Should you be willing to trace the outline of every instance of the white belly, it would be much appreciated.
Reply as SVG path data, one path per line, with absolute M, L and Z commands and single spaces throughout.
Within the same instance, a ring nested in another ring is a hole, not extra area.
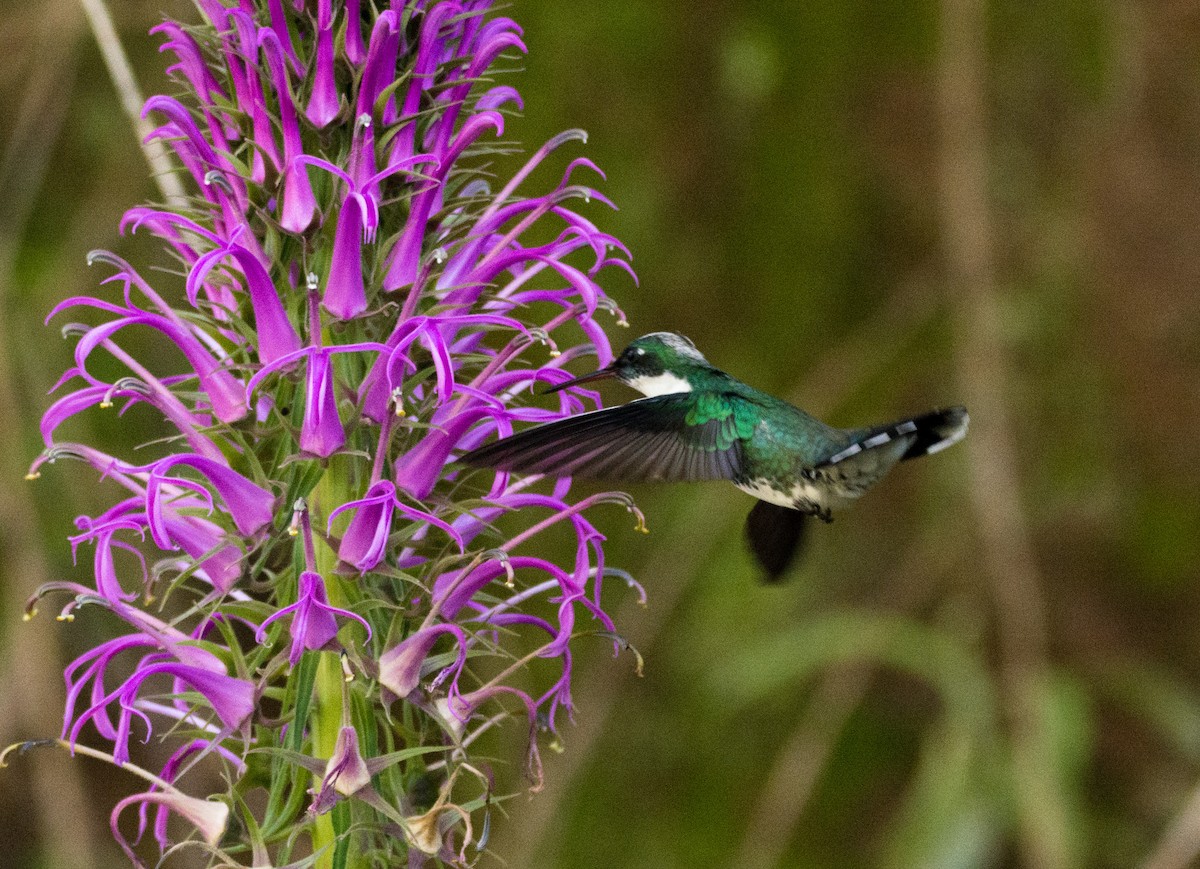
M 772 487 L 767 480 L 760 479 L 744 483 L 736 484 L 738 488 L 756 498 L 780 506 L 803 510 L 807 507 L 823 510 L 845 508 L 862 494 L 862 490 L 842 485 L 836 481 L 814 480 L 801 480 L 788 491 L 780 491 Z
M 881 478 L 899 459 L 911 443 L 911 436 L 892 440 L 880 446 L 861 451 L 838 463 L 807 471 L 808 477 L 801 477 L 789 490 L 781 491 L 771 486 L 767 479 L 757 479 L 738 485 L 740 489 L 755 497 L 776 505 L 802 510 L 838 510 L 848 507 Z

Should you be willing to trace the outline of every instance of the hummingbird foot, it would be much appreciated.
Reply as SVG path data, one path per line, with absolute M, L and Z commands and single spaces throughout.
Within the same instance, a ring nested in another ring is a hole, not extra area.
M 794 509 L 808 516 L 812 516 L 819 519 L 827 524 L 833 521 L 832 513 L 830 507 L 823 507 L 817 502 L 805 499 L 798 499 L 794 505 Z

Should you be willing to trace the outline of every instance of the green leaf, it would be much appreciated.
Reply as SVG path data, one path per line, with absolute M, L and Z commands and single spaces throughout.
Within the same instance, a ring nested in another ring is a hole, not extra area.
M 994 865 L 994 856 L 1003 835 L 1004 806 L 1001 797 L 986 792 L 979 767 L 995 754 L 982 751 L 979 743 L 969 734 L 945 723 L 933 729 L 927 740 L 914 779 L 878 862 L 881 867 L 936 869 L 982 869 Z
M 996 696 L 987 671 L 976 652 L 948 632 L 898 616 L 852 612 L 824 614 L 733 655 L 710 673 L 711 687 L 725 697 L 731 712 L 812 677 L 833 665 L 849 661 L 870 662 L 890 666 L 923 679 L 936 690 L 945 705 L 947 718 L 954 727 L 976 734 L 993 730 L 996 717 Z

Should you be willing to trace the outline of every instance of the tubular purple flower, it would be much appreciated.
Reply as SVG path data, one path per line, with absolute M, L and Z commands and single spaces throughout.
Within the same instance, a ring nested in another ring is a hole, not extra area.
M 522 569 L 540 570 L 555 580 L 561 587 L 570 585 L 569 575 L 556 565 L 543 559 L 530 556 L 513 556 L 507 562 L 491 561 L 480 565 L 469 571 L 453 571 L 439 576 L 435 582 L 433 592 L 433 609 L 441 618 L 449 620 L 456 618 L 460 612 L 479 592 L 501 576 L 508 576 L 510 572 Z
M 383 90 L 389 83 L 396 65 L 400 36 L 400 25 L 395 11 L 388 10 L 381 13 L 372 30 L 369 46 L 362 71 L 355 111 L 349 172 L 361 189 L 366 189 L 366 180 L 376 174 L 374 127 L 375 104 Z
M 168 786 L 174 783 L 185 761 L 192 757 L 213 751 L 230 764 L 233 770 L 242 775 L 248 770 L 245 762 L 236 754 L 217 743 L 198 738 L 185 743 L 173 752 L 162 767 L 159 776 Z M 175 802 L 159 802 L 155 810 L 153 834 L 162 849 L 168 844 L 167 825 Z M 143 801 L 139 808 L 138 839 L 143 835 L 146 822 L 146 809 L 153 800 Z M 156 782 L 150 789 L 150 794 L 160 789 L 169 794 L 174 792 L 173 788 L 164 788 Z M 203 824 L 195 824 L 203 836 L 207 826 L 208 818 L 206 813 Z M 217 807 L 225 804 L 211 802 Z
M 242 86 L 245 98 L 240 104 L 250 114 L 253 141 L 255 146 L 252 153 L 250 180 L 256 184 L 262 184 L 266 180 L 268 162 L 275 171 L 280 171 L 282 161 L 276 146 L 272 121 L 267 105 L 261 79 L 253 65 L 253 59 L 257 57 L 258 29 L 251 15 L 239 9 L 228 9 L 227 14 L 228 20 L 233 26 L 237 52 L 246 60 L 245 74 Z
M 137 707 L 137 696 L 144 680 L 158 674 L 168 675 L 200 694 L 225 727 L 226 736 L 244 726 L 255 709 L 256 691 L 253 684 L 226 674 L 224 667 L 213 655 L 197 647 L 179 645 L 160 634 L 140 632 L 103 643 L 75 659 L 64 671 L 67 687 L 67 701 L 62 738 L 74 744 L 86 723 L 92 721 L 101 735 L 114 742 L 114 756 L 119 764 L 129 759 L 128 743 L 132 718 L 136 714 L 146 725 L 148 739 L 151 728 L 150 718 Z M 172 653 L 155 652 L 143 657 L 134 671 L 116 690 L 106 693 L 104 673 L 114 657 L 127 650 L 139 647 L 162 649 L 169 645 Z M 91 686 L 91 705 L 78 715 L 74 716 L 77 700 L 88 682 Z M 116 701 L 119 712 L 116 725 L 109 716 L 108 707 Z M 179 656 L 181 660 L 171 660 L 171 654 Z
M 203 841 L 212 848 L 217 846 L 225 832 L 230 812 L 229 806 L 222 802 L 189 796 L 173 788 L 165 791 L 149 791 L 128 796 L 117 803 L 110 816 L 110 827 L 114 838 L 134 865 L 140 869 L 144 866 L 120 831 L 118 824 L 120 815 L 131 805 L 153 803 L 168 811 L 179 815 L 199 832 Z M 164 851 L 169 844 L 166 834 L 165 818 L 161 825 L 156 821 L 155 836 Z M 141 819 L 134 843 L 139 841 L 145 828 L 145 822 Z
M 325 582 L 319 574 L 305 570 L 300 576 L 298 601 L 279 610 L 262 622 L 255 634 L 256 641 L 261 643 L 265 639 L 267 627 L 274 621 L 287 615 L 292 617 L 289 629 L 292 639 L 289 655 L 289 665 L 296 666 L 305 650 L 319 651 L 335 647 L 338 630 L 337 618 L 349 618 L 363 625 L 369 640 L 372 632 L 367 622 L 353 612 L 329 605 Z
M 379 221 L 378 202 L 374 193 L 380 181 L 394 174 L 411 172 L 412 167 L 424 163 L 437 163 L 433 157 L 421 154 L 397 163 L 380 172 L 359 180 L 328 161 L 305 155 L 297 158 L 297 163 L 321 168 L 341 179 L 349 189 L 340 207 L 332 254 L 328 284 L 322 303 L 327 310 L 342 320 L 351 319 L 366 311 L 367 303 L 362 266 L 362 242 L 374 240 Z
M 476 108 L 480 110 L 498 110 L 508 103 L 512 103 L 518 111 L 523 110 L 524 103 L 520 93 L 510 86 L 498 86 L 489 90 L 476 101 Z
M 319 0 L 318 5 L 316 66 L 312 92 L 306 112 L 308 119 L 318 128 L 324 128 L 336 118 L 341 108 L 335 80 L 334 65 L 333 14 L 330 0 Z
M 300 447 L 303 452 L 325 458 L 341 448 L 345 442 L 345 435 L 338 413 L 333 374 L 329 352 L 318 352 L 309 354 L 305 391 L 305 416 L 300 435 Z
M 402 502 L 393 483 L 384 479 L 373 484 L 362 499 L 345 503 L 332 511 L 329 518 L 330 526 L 341 512 L 356 510 L 338 550 L 339 561 L 355 566 L 362 573 L 372 570 L 383 560 L 394 514 L 397 510 L 413 521 L 426 523 L 442 530 L 463 550 L 464 544 L 460 535 L 452 526 L 428 512 L 409 507 Z
M 327 310 L 339 319 L 348 321 L 366 311 L 367 305 L 363 273 L 362 252 L 363 233 L 366 226 L 367 205 L 361 194 L 350 192 L 343 199 L 339 213 L 331 260 L 328 287 L 322 301 Z
M 178 62 L 165 70 L 169 74 L 180 73 L 185 77 L 201 105 L 208 126 L 209 134 L 222 150 L 228 150 L 227 137 L 232 134 L 236 135 L 236 128 L 224 112 L 212 113 L 216 99 L 227 100 L 228 94 L 217 81 L 205 63 L 202 51 L 194 39 L 175 22 L 167 21 L 150 29 L 151 34 L 165 33 L 169 38 L 159 48 L 159 52 L 174 51 Z
M 458 655 L 455 663 L 445 670 L 446 674 L 453 673 L 456 679 L 466 662 L 467 641 L 464 632 L 458 625 L 451 623 L 440 623 L 424 627 L 384 653 L 379 660 L 379 682 L 394 698 L 406 698 L 418 687 L 422 673 L 422 668 L 434 645 L 442 634 L 449 634 L 457 640 Z
M 162 505 L 162 518 L 169 539 L 177 544 L 193 561 L 194 575 L 207 582 L 219 593 L 226 594 L 241 576 L 243 554 L 236 546 L 228 542 L 225 531 L 213 522 L 198 516 L 180 514 L 170 506 Z M 84 532 L 70 539 L 73 555 L 80 541 L 97 540 L 101 535 L 110 535 L 121 529 L 136 531 L 143 540 L 150 520 L 145 514 L 145 497 L 136 497 L 120 502 L 97 518 L 78 517 L 75 524 Z M 98 561 L 96 567 L 97 590 L 105 598 L 113 599 L 120 597 L 109 584 L 107 567 L 102 571 Z M 114 543 L 121 548 L 133 552 L 145 563 L 140 553 L 125 544 Z M 173 502 L 177 506 L 188 506 L 188 500 L 181 498 Z M 196 507 L 208 506 L 202 500 L 196 500 L 191 503 Z M 143 583 L 149 580 L 143 569 Z M 97 560 L 101 556 L 97 548 Z
M 460 43 L 461 56 L 468 61 L 465 67 L 451 75 L 460 82 L 438 97 L 445 109 L 435 128 L 435 150 L 448 146 L 461 109 L 471 88 L 475 82 L 503 51 L 512 48 L 526 54 L 527 49 L 520 37 L 520 28 L 509 18 L 494 18 L 483 24 L 480 19 L 475 19 L 467 26 L 475 32 L 464 33 Z
M 347 60 L 354 66 L 359 66 L 363 64 L 366 58 L 366 51 L 364 47 L 360 9 L 360 0 L 346 0 L 345 5 L 346 15 L 344 45 L 344 49 Z
M 299 336 L 289 320 L 270 277 L 260 261 L 251 251 L 231 240 L 225 247 L 221 247 L 200 257 L 190 271 L 187 283 L 189 299 L 194 301 L 198 289 L 211 269 L 220 261 L 231 257 L 242 272 L 250 295 L 258 336 L 258 350 L 261 361 L 268 364 L 300 349 L 301 343 Z
M 305 417 L 301 427 L 300 446 L 305 453 L 325 458 L 342 447 L 345 441 L 345 434 L 338 414 L 330 356 L 335 353 L 355 353 L 385 350 L 386 346 L 372 342 L 354 344 L 328 347 L 310 346 L 290 353 L 261 368 L 247 384 L 247 397 L 253 393 L 267 376 L 303 358 L 307 358 Z
M 355 110 L 356 118 L 364 116 L 372 117 L 376 102 L 383 91 L 393 81 L 400 39 L 400 23 L 396 11 L 388 9 L 380 13 L 371 31 L 370 44 L 365 57 Z M 414 150 L 405 156 L 412 156 Z
M 69 307 L 87 306 L 124 316 L 88 329 L 76 346 L 75 355 L 77 371 L 89 381 L 94 379 L 87 373 L 86 362 L 92 351 L 106 342 L 116 332 L 130 325 L 144 325 L 156 329 L 169 338 L 182 353 L 195 372 L 216 416 L 223 422 L 233 422 L 244 416 L 246 408 L 242 399 L 242 389 L 231 373 L 222 367 L 195 335 L 168 318 L 129 307 L 123 307 L 84 297 L 74 297 L 66 300 L 53 308 L 47 320 Z
M 299 76 L 303 76 L 303 68 L 296 54 L 288 28 L 287 15 L 283 5 L 283 0 L 267 0 L 269 25 L 276 37 L 284 53 L 292 71 Z
M 218 155 L 196 126 L 189 112 L 179 101 L 169 97 L 160 95 L 151 97 L 143 106 L 142 117 L 146 118 L 153 112 L 158 112 L 168 117 L 171 123 L 152 132 L 148 138 L 163 138 L 178 152 L 186 147 L 199 162 L 197 180 L 202 183 L 208 172 L 216 171 L 236 179 L 232 184 L 233 193 L 243 212 L 248 204 L 245 186 L 232 171 L 232 167 Z
M 388 414 L 387 404 L 402 386 L 405 368 L 414 371 L 418 368 L 408 355 L 409 347 L 418 340 L 428 349 L 433 360 L 437 381 L 438 398 L 444 403 L 449 402 L 452 393 L 465 391 L 461 384 L 455 383 L 453 355 L 446 336 L 455 334 L 458 327 L 474 325 L 489 325 L 524 330 L 525 326 L 512 318 L 486 314 L 482 315 L 444 315 L 434 319 L 418 316 L 402 320 L 387 341 L 391 352 L 379 359 L 364 379 L 360 392 L 364 417 L 380 423 Z M 492 399 L 493 409 L 500 410 L 503 404 Z M 488 401 L 490 397 L 473 395 L 480 400 Z
M 422 95 L 434 83 L 433 74 L 439 59 L 436 53 L 438 32 L 446 19 L 453 15 L 455 10 L 451 4 L 443 3 L 433 7 L 424 17 L 418 37 L 418 45 L 412 75 L 400 113 L 402 117 L 415 119 L 406 123 L 397 134 L 391 153 L 392 159 L 402 159 L 416 151 L 416 116 L 418 112 Z
M 186 479 L 168 476 L 167 472 L 179 465 L 190 466 L 201 473 L 221 498 L 226 512 L 231 518 L 239 534 L 245 537 L 252 537 L 272 522 L 274 515 L 275 496 L 226 466 L 201 456 L 183 454 L 170 456 L 148 466 L 127 468 L 131 471 L 148 471 L 146 507 L 150 530 L 156 544 L 163 549 L 174 548 L 165 517 L 164 500 L 176 497 L 184 490 L 193 492 L 200 496 L 211 510 L 213 506 L 211 495 L 205 487 Z
M 303 153 L 303 145 L 288 78 L 284 52 L 277 32 L 270 30 L 262 30 L 257 41 L 265 57 L 279 106 L 284 149 L 283 158 L 284 172 L 280 224 L 287 231 L 298 234 L 304 232 L 312 222 L 317 206 L 305 166 L 296 162 Z
M 45 412 L 41 421 L 40 428 L 45 447 L 49 448 L 54 444 L 53 435 L 54 431 L 69 418 L 94 406 L 105 407 L 111 406 L 114 398 L 130 399 L 125 409 L 140 401 L 146 400 L 149 390 L 144 387 L 140 388 L 137 381 L 125 381 L 123 385 L 99 383 L 82 388 L 61 397 Z
M 438 161 L 438 167 L 432 174 L 435 184 L 414 196 L 406 223 L 385 261 L 386 272 L 383 282 L 383 289 L 389 291 L 413 284 L 418 274 L 422 246 L 427 236 L 427 225 L 431 215 L 440 204 L 439 194 L 447 172 L 462 152 L 478 138 L 485 129 L 491 128 L 497 136 L 503 135 L 504 125 L 503 116 L 496 112 L 489 111 L 474 115 L 466 121 L 451 144 L 442 152 L 434 151 L 433 155 Z

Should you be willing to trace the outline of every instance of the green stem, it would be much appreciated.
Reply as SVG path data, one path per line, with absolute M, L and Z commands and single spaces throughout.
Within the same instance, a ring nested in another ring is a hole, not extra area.
M 309 719 L 313 756 L 326 759 L 332 756 L 339 731 L 349 714 L 345 707 L 345 685 L 339 656 L 333 652 L 321 652 L 314 688 L 314 707 Z M 324 523 L 333 509 L 351 499 L 350 478 L 343 460 L 335 456 L 330 461 L 329 467 L 310 497 L 309 506 L 314 523 Z M 337 835 L 334 817 L 349 818 L 349 813 L 330 812 L 317 818 L 313 826 L 312 841 L 314 852 L 320 852 L 315 869 L 334 869 Z M 336 553 L 327 546 L 318 546 L 315 553 L 317 570 L 324 578 L 330 603 L 337 607 L 345 607 L 351 602 L 342 581 L 334 572 L 337 562 Z M 346 859 L 337 865 L 346 869 L 365 869 L 366 864 L 351 840 L 342 844 Z M 313 778 L 318 788 L 322 777 L 318 775 Z

